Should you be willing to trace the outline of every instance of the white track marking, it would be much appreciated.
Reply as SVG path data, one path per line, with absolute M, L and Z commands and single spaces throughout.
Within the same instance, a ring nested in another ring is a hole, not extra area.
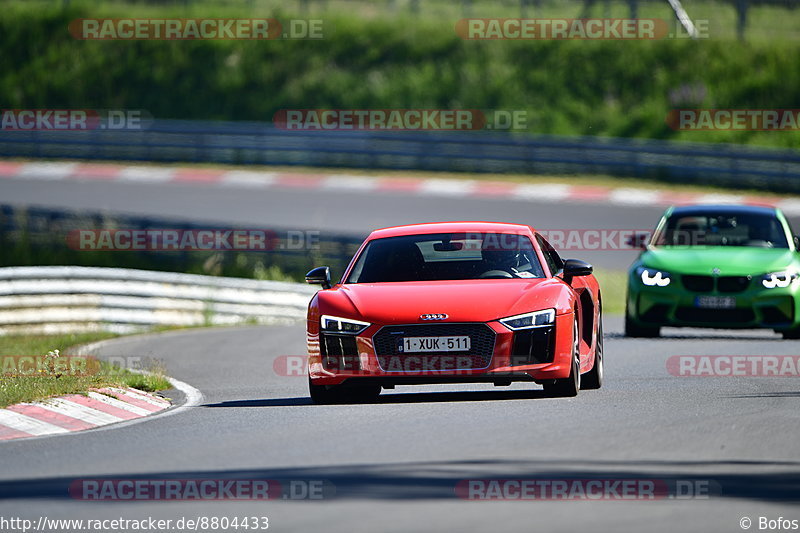
M 378 187 L 378 181 L 374 178 L 350 175 L 331 175 L 324 180 L 323 187 L 326 189 L 335 189 L 359 191 L 371 191 Z
M 254 187 L 263 187 L 272 185 L 277 180 L 277 174 L 272 172 L 247 171 L 243 170 L 233 170 L 224 173 L 218 183 L 225 185 L 247 186 Z
M 125 419 L 61 398 L 53 398 L 42 402 L 37 402 L 33 404 L 56 413 L 72 417 L 83 421 L 93 425 L 104 425 L 119 422 Z
M 635 205 L 650 205 L 657 204 L 661 198 L 661 193 L 652 190 L 631 188 L 621 188 L 617 189 L 612 189 L 609 194 L 609 201 L 616 204 Z
M 570 195 L 571 189 L 570 185 L 558 184 L 535 184 L 530 185 L 519 185 L 511 196 L 525 200 L 555 201 L 567 199 Z
M 63 179 L 71 175 L 77 166 L 77 163 L 48 163 L 26 163 L 17 172 L 17 177 L 24 177 L 42 179 L 53 179 L 51 180 Z
M 127 396 L 150 404 L 154 406 L 162 408 L 171 405 L 168 401 L 157 397 L 138 392 L 138 391 L 122 389 L 115 387 L 107 387 L 108 390 L 122 396 Z
M 0 409 L 0 424 L 9 427 L 18 431 L 37 436 L 63 433 L 67 433 L 70 431 L 63 428 L 37 419 L 32 417 L 4 409 Z
M 146 182 L 148 183 L 155 182 L 164 182 L 171 181 L 175 174 L 175 169 L 167 167 L 145 166 L 133 166 L 126 167 L 119 172 L 116 180 L 121 181 Z
M 742 195 L 720 194 L 711 193 L 713 194 L 698 195 L 692 202 L 700 204 L 737 204 L 745 201 L 745 197 Z
M 116 408 L 127 411 L 140 416 L 147 416 L 152 412 L 145 409 L 128 403 L 101 393 L 91 391 L 87 394 L 91 398 Z
M 790 215 L 800 215 L 800 198 L 792 198 L 784 200 L 778 202 L 777 205 L 785 214 Z
M 467 180 L 426 179 L 422 181 L 417 191 L 420 194 L 425 195 L 448 196 L 466 196 L 471 194 L 475 188 L 475 182 Z

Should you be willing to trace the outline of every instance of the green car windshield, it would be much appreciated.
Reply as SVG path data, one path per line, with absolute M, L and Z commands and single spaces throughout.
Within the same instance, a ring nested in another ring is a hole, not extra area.
M 680 246 L 723 246 L 777 248 L 790 248 L 782 222 L 774 216 L 757 213 L 709 213 L 673 214 L 662 224 L 653 237 L 652 244 L 657 247 Z

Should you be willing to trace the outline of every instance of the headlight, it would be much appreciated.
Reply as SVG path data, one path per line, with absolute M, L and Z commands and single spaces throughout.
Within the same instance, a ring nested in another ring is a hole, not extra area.
M 789 286 L 798 276 L 796 273 L 791 273 L 783 271 L 781 272 L 769 273 L 764 275 L 762 279 L 762 285 L 766 288 L 784 288 Z
M 517 315 L 505 318 L 499 320 L 502 324 L 512 330 L 517 330 L 534 328 L 553 324 L 555 317 L 555 309 L 547 309 L 545 310 Z
M 654 286 L 665 287 L 671 282 L 670 275 L 668 272 L 658 270 L 645 267 L 639 267 L 636 271 L 643 284 L 647 286 Z
M 347 319 L 334 316 L 322 315 L 321 320 L 321 328 L 324 332 L 357 335 L 369 327 L 370 323 L 351 319 Z

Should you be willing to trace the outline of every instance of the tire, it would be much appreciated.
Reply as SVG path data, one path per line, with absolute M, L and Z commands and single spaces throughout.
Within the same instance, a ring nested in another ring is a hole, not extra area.
M 382 388 L 378 385 L 374 385 L 354 387 L 347 387 L 339 386 L 327 387 L 323 385 L 314 385 L 309 377 L 309 394 L 313 403 L 323 405 L 350 403 L 365 403 L 375 401 L 378 397 Z
M 573 330 L 573 348 L 572 361 L 570 375 L 566 378 L 560 379 L 556 379 L 544 384 L 544 390 L 549 396 L 556 397 L 573 397 L 577 395 L 581 387 L 580 363 L 579 359 L 580 355 L 579 351 L 580 339 L 578 335 L 577 318 L 575 319 Z
M 800 328 L 794 328 L 789 330 L 784 330 L 780 332 L 784 340 L 795 340 L 800 339 Z
M 590 371 L 583 375 L 581 379 L 581 389 L 585 390 L 600 389 L 602 385 L 604 376 L 603 347 L 603 337 L 602 314 L 598 319 L 599 321 L 595 354 L 595 359 L 593 367 Z
M 342 391 L 337 387 L 328 388 L 326 385 L 314 385 L 309 376 L 308 384 L 310 397 L 313 403 L 321 405 L 325 405 L 339 403 L 343 401 Z
M 626 309 L 625 322 L 625 337 L 642 338 L 655 338 L 660 336 L 660 326 L 641 326 L 633 322 Z

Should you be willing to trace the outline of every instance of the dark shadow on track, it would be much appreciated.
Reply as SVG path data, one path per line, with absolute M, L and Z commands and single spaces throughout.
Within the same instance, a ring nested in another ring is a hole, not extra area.
M 471 402 L 521 400 L 552 399 L 553 397 L 541 390 L 494 391 L 441 392 L 395 393 L 388 393 L 384 391 L 375 401 L 367 402 L 371 405 L 392 404 L 438 403 L 449 402 Z M 311 399 L 302 397 L 293 398 L 260 399 L 252 400 L 236 400 L 203 405 L 202 407 L 266 407 L 312 405 Z
M 246 400 L 235 400 L 203 405 L 200 407 L 208 407 L 217 408 L 221 407 L 228 408 L 253 407 L 272 407 L 289 406 L 314 405 L 309 397 L 296 397 L 294 398 L 260 399 Z
M 492 459 L 493 460 L 392 463 L 355 465 L 326 465 L 303 467 L 227 470 L 200 470 L 131 474 L 122 471 L 102 476 L 85 476 L 93 481 L 132 480 L 276 480 L 283 489 L 293 481 L 322 480 L 328 488 L 328 496 L 337 500 L 428 501 L 457 499 L 455 489 L 459 484 L 471 479 L 562 480 L 643 480 L 654 481 L 665 487 L 674 487 L 678 482 L 707 483 L 710 489 L 709 499 L 727 498 L 771 502 L 800 502 L 800 462 L 720 461 L 614 461 L 564 460 L 520 461 Z M 0 483 L 0 500 L 70 500 L 80 497 L 80 478 L 63 476 L 46 478 L 10 480 Z
M 800 391 L 787 391 L 785 392 L 772 392 L 750 393 L 744 393 L 736 395 L 723 396 L 724 398 L 739 399 L 775 398 L 800 398 Z
M 784 339 L 779 334 L 773 334 L 761 336 L 753 335 L 735 335 L 722 333 L 718 331 L 710 332 L 699 330 L 697 334 L 690 334 L 677 332 L 673 333 L 671 332 L 662 333 L 659 337 L 651 338 L 642 338 L 628 337 L 620 332 L 604 332 L 604 339 L 619 339 L 637 341 L 652 342 L 676 340 L 687 340 L 712 342 L 725 341 L 745 341 L 792 342 Z

